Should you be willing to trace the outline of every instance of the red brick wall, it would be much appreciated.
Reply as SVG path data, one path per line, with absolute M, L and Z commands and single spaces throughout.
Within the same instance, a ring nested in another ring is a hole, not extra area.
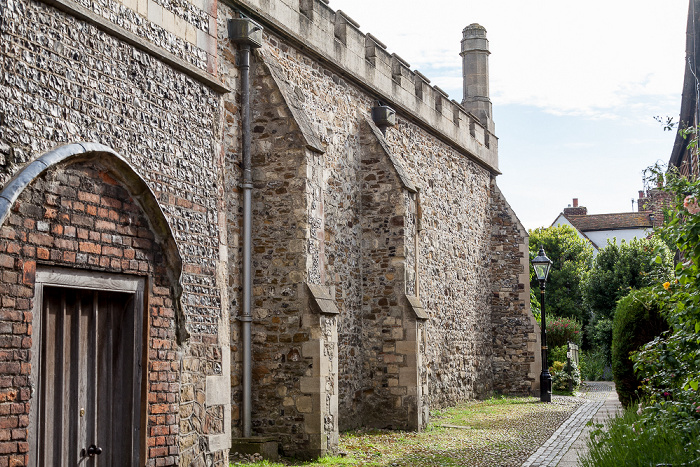
M 142 212 L 129 195 L 105 170 L 96 165 L 76 164 L 51 169 L 29 186 L 18 199 L 4 225 L 0 227 L 0 289 L 3 293 L 0 309 L 0 466 L 28 464 L 28 447 L 27 436 L 30 408 L 30 350 L 32 346 L 32 313 L 36 265 L 48 265 L 147 276 L 148 343 L 147 390 L 147 446 L 150 465 L 176 465 L 178 460 L 180 369 L 176 355 L 175 320 L 170 284 L 167 278 L 162 253 Z

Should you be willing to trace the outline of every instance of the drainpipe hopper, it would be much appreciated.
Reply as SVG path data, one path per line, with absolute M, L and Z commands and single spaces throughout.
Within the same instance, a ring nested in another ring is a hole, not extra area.
M 391 108 L 378 102 L 378 105 L 372 108 L 371 115 L 374 122 L 384 135 L 386 134 L 386 129 L 391 126 L 394 126 L 396 122 L 396 112 Z

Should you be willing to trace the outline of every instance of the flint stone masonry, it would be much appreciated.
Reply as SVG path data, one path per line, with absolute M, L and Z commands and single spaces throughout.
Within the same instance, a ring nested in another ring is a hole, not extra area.
M 185 326 L 192 337 L 180 345 L 173 334 L 160 336 L 149 358 L 170 361 L 179 368 L 171 375 L 152 373 L 153 423 L 168 424 L 168 431 L 153 438 L 151 462 L 161 464 L 204 465 L 211 459 L 224 466 L 228 453 L 228 441 L 217 451 L 209 450 L 210 439 L 228 431 L 222 427 L 231 403 L 210 406 L 206 397 L 206 377 L 230 372 L 221 350 L 219 319 L 229 320 L 221 304 L 223 278 L 215 274 L 220 265 L 219 251 L 224 231 L 220 230 L 221 162 L 216 154 L 218 94 L 146 53 L 112 37 L 93 26 L 42 3 L 19 1 L 8 3 L 2 12 L 0 111 L 0 187 L 29 162 L 54 147 L 73 141 L 98 141 L 122 153 L 146 179 L 167 218 L 184 259 L 182 279 Z M 111 263 L 89 262 L 89 253 L 99 250 L 84 240 L 83 252 L 76 236 L 74 253 L 65 253 L 69 266 L 83 269 L 112 268 Z M 50 229 L 40 231 L 50 241 L 71 249 L 73 244 Z M 76 214 L 76 222 L 92 222 L 89 216 L 99 215 L 99 206 L 94 213 Z M 119 250 L 109 245 L 100 250 L 115 255 Z M 77 231 L 78 225 L 65 225 L 64 230 Z M 15 305 L 3 305 L 5 312 L 13 312 Z M 34 254 L 46 255 L 44 246 Z M 134 269 L 141 275 L 150 271 L 146 269 Z M 91 179 L 92 175 L 77 175 L 73 177 Z M 37 220 L 38 228 L 44 228 L 43 219 Z M 13 267 L 22 269 L 15 259 Z M 90 210 L 90 204 L 78 199 Z M 53 209 L 59 214 L 61 205 Z
M 148 327 L 144 380 L 146 403 L 143 455 L 145 465 L 227 465 L 231 438 L 242 435 L 242 358 L 239 316 L 241 295 L 241 196 L 242 95 L 236 45 L 228 39 L 228 20 L 247 12 L 264 27 L 263 46 L 251 53 L 251 124 L 253 175 L 253 434 L 278 441 L 282 453 L 313 457 L 337 451 L 339 430 L 365 426 L 419 430 L 427 424 L 430 410 L 498 392 L 523 394 L 535 389 L 537 330 L 528 308 L 527 235 L 495 184 L 498 172 L 497 143 L 490 114 L 475 117 L 370 34 L 364 35 L 348 14 L 333 11 L 321 0 L 96 0 L 12 0 L 0 14 L 0 190 L 35 159 L 67 143 L 94 141 L 115 150 L 153 196 L 156 214 L 140 205 L 140 193 L 131 193 L 114 167 L 88 154 L 49 167 L 14 200 L 1 203 L 10 212 L 0 229 L 0 278 L 12 292 L 0 298 L 0 389 L 8 398 L 0 401 L 0 464 L 27 465 L 29 418 L 33 402 L 28 385 L 39 369 L 31 367 L 33 276 L 38 265 L 137 275 L 148 279 Z M 378 99 L 396 110 L 396 125 L 380 130 L 370 118 Z M 169 232 L 165 256 L 154 232 Z M 162 259 L 176 249 L 180 267 Z
M 333 11 L 324 1 L 316 0 L 301 2 L 304 6 L 300 9 L 300 0 L 231 0 L 232 4 L 244 9 L 265 23 L 266 27 L 282 35 L 284 41 L 290 45 L 303 48 L 311 59 L 328 65 L 334 72 L 366 88 L 370 94 L 380 96 L 383 101 L 394 108 L 403 110 L 419 121 L 427 130 L 453 146 L 455 150 L 498 174 L 497 139 L 493 134 L 488 135 L 483 132 L 487 122 L 480 122 L 457 103 L 444 99 L 439 90 L 428 86 L 429 92 L 416 93 L 416 83 L 426 83 L 423 79 L 407 68 L 406 63 L 397 56 L 388 53 L 373 37 L 365 36 L 340 13 Z M 476 139 L 463 129 L 472 125 L 481 126 L 482 139 Z M 344 25 L 344 41 L 336 36 L 336 25 L 340 22 Z
M 536 392 L 539 388 L 539 376 L 535 368 L 541 366 L 540 339 L 540 329 L 528 306 L 530 298 L 528 234 L 493 180 L 492 184 L 493 200 L 491 206 L 492 250 L 491 267 L 493 341 L 493 391 L 503 394 L 528 395 Z M 540 364 L 533 366 L 533 362 Z
M 512 380 L 524 377 L 524 382 L 498 383 L 498 391 L 529 393 L 532 353 L 529 342 L 534 330 L 520 292 L 527 262 L 521 251 L 528 237 L 497 189 L 490 173 L 415 124 L 400 118 L 384 137 L 368 117 L 374 101 L 358 88 L 267 32 L 252 64 L 253 102 L 254 224 L 255 272 L 254 349 L 254 428 L 259 435 L 278 435 L 283 451 L 311 455 L 331 451 L 338 429 L 368 426 L 419 429 L 426 424 L 428 409 L 490 394 L 494 387 L 494 356 L 508 355 L 511 360 L 497 365 L 500 370 L 517 364 Z M 315 326 L 322 309 L 315 297 L 310 303 L 305 282 L 329 288 L 340 313 L 327 324 L 337 327 L 337 344 L 331 340 L 312 344 Z M 492 319 L 499 325 L 512 314 L 518 324 L 508 330 L 526 335 L 495 350 Z M 318 399 L 319 384 L 315 356 L 322 353 L 337 358 L 326 363 L 326 401 L 338 400 L 335 408 Z M 482 291 L 496 280 L 497 286 L 514 288 L 499 301 L 500 311 L 492 317 L 493 297 Z M 499 269 L 494 280 L 490 252 L 493 247 L 515 249 L 502 260 L 493 258 Z M 494 237 L 494 221 L 504 225 L 509 234 Z M 240 394 L 240 379 L 232 378 L 234 394 Z M 227 148 L 234 151 L 239 142 L 232 137 Z M 406 295 L 418 295 L 414 308 Z M 318 435 L 322 441 L 320 450 L 313 447 Z M 241 360 L 236 347 L 232 361 Z

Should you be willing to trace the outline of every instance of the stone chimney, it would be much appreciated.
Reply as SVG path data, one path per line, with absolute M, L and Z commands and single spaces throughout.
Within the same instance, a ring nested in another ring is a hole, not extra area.
M 564 215 L 587 215 L 587 208 L 582 206 L 579 206 L 578 199 L 579 198 L 573 198 L 573 207 L 571 206 L 568 207 L 563 210 Z
M 461 42 L 461 52 L 463 67 L 463 96 L 462 106 L 469 112 L 476 115 L 489 132 L 495 133 L 495 127 L 492 117 L 492 104 L 489 97 L 489 75 L 488 58 L 490 54 L 488 41 L 485 28 L 475 23 L 466 27 L 463 31 L 463 38 Z

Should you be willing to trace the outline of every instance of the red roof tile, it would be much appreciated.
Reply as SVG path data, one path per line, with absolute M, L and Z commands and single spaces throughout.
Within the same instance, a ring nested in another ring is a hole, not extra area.
M 571 216 L 573 215 L 565 215 L 566 219 L 581 232 L 591 231 L 610 230 L 648 228 L 652 228 L 652 223 L 650 217 L 651 211 L 644 211 L 640 212 L 632 212 L 605 214 L 585 215 Z

